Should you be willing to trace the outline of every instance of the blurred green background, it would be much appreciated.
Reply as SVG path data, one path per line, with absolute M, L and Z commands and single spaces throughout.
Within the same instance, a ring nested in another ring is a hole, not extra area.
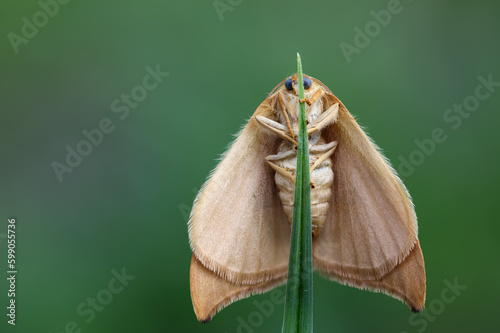
M 0 274 L 1 332 L 114 332 L 280 332 L 284 304 L 275 304 L 272 313 L 260 313 L 255 303 L 270 300 L 269 293 L 239 301 L 219 313 L 209 325 L 197 323 L 191 305 L 188 276 L 191 253 L 188 243 L 186 218 L 195 195 L 228 143 L 273 87 L 296 69 L 296 51 L 301 53 L 305 72 L 323 81 L 338 96 L 365 127 L 398 169 L 402 157 L 414 165 L 402 175 L 415 203 L 419 222 L 419 233 L 427 269 L 427 312 L 415 317 L 405 305 L 386 296 L 339 285 L 316 275 L 314 282 L 314 324 L 316 332 L 488 332 L 497 329 L 498 290 L 496 280 L 500 272 L 498 261 L 498 171 L 500 162 L 498 132 L 500 97 L 499 87 L 479 88 L 484 99 L 474 99 L 480 76 L 500 82 L 499 3 L 491 1 L 345 1 L 139 1 L 73 1 L 66 3 L 3 0 L 0 9 L 1 53 Z M 17 220 L 17 326 L 7 325 L 7 219 L 13 217 Z M 95 129 L 107 117 L 113 129 L 80 163 L 58 179 L 52 163 L 65 163 L 67 145 L 74 150 L 85 137 L 82 131 Z M 116 295 L 105 291 L 122 268 L 130 278 Z M 450 302 L 443 302 L 443 293 L 454 280 L 468 287 Z M 146 82 L 151 90 L 141 88 L 148 68 L 170 73 Z M 429 144 L 434 129 L 441 128 L 447 141 Z M 472 111 L 461 114 L 446 110 L 465 102 Z M 92 311 L 87 302 L 97 296 L 107 304 Z M 127 107 L 121 95 L 133 93 L 138 102 Z M 358 49 L 346 57 L 340 46 L 348 44 Z M 393 10 L 390 21 L 379 11 Z M 427 143 L 423 153 L 414 140 Z M 368 38 L 357 36 L 368 27 Z M 386 21 L 375 23 L 377 14 Z

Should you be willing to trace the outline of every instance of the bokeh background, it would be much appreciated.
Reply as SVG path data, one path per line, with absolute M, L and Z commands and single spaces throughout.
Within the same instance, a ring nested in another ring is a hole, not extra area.
M 427 313 L 414 317 L 406 306 L 386 296 L 343 286 L 314 276 L 314 324 L 316 332 L 489 332 L 497 329 L 499 257 L 498 172 L 500 161 L 498 136 L 500 87 L 491 85 L 488 97 L 473 105 L 480 76 L 500 82 L 499 3 L 492 1 L 369 0 L 357 1 L 139 1 L 72 1 L 65 3 L 3 0 L 0 9 L 0 110 L 0 287 L 0 332 L 195 332 L 280 332 L 284 306 L 276 301 L 270 314 L 261 312 L 255 303 L 271 300 L 268 293 L 234 303 L 205 325 L 196 322 L 190 299 L 188 274 L 191 252 L 188 243 L 186 220 L 195 194 L 238 129 L 277 83 L 296 70 L 296 51 L 301 53 L 305 72 L 323 81 L 353 112 L 397 168 L 403 159 L 413 162 L 413 170 L 404 172 L 403 178 L 415 202 L 427 272 Z M 53 169 L 53 162 L 65 163 L 67 145 L 73 149 L 84 139 L 83 130 L 92 131 L 107 117 L 114 129 L 74 168 L 59 179 Z M 17 326 L 7 325 L 7 218 L 17 220 Z M 148 67 L 166 73 L 155 88 L 139 96 Z M 122 291 L 106 299 L 114 271 L 131 276 Z M 439 127 L 447 138 L 424 154 L 414 140 L 427 142 Z M 391 8 L 398 11 L 385 26 L 377 24 L 372 13 Z M 121 95 L 133 92 L 142 99 L 127 113 Z M 461 116 L 446 110 L 465 101 L 473 106 Z M 99 295 L 107 304 L 94 310 L 85 303 Z M 467 286 L 454 294 L 446 292 L 447 282 Z M 357 45 L 359 50 L 346 57 L 340 45 Z M 369 41 L 355 35 L 369 27 Z M 28 26 L 35 20 L 39 26 L 36 31 Z M 52 15 L 38 14 L 46 8 Z

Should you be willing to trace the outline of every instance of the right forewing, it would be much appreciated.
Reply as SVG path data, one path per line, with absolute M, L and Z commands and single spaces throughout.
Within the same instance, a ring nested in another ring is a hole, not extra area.
M 412 202 L 406 189 L 386 160 L 374 144 L 363 131 L 342 103 L 334 95 L 328 95 L 327 103 L 341 105 L 337 122 L 325 130 L 326 141 L 338 141 L 338 146 L 333 157 L 334 180 L 327 218 L 324 228 L 315 241 L 313 252 L 316 268 L 334 278 L 342 277 L 360 281 L 380 279 L 405 260 L 417 242 L 417 222 Z

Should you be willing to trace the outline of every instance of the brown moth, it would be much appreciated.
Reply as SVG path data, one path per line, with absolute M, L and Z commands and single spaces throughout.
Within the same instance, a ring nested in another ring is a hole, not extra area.
M 286 282 L 293 206 L 299 107 L 297 74 L 280 82 L 257 109 L 196 197 L 189 221 L 189 240 L 193 252 L 190 274 L 191 295 L 195 313 L 199 321 L 207 322 L 221 309 L 239 299 L 267 291 Z M 311 176 L 311 204 L 314 268 L 330 278 L 344 284 L 385 293 L 403 301 L 415 312 L 423 310 L 425 299 L 425 271 L 423 257 L 417 234 L 417 220 L 412 202 L 407 190 L 378 148 L 364 132 L 339 99 L 320 81 L 304 74 L 304 82 Z

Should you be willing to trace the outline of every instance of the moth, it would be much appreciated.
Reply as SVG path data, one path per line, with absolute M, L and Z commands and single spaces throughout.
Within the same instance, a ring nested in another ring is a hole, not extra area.
M 322 274 L 343 284 L 384 293 L 403 301 L 415 312 L 422 311 L 425 301 L 425 272 L 423 256 L 417 234 L 417 219 L 411 198 L 406 188 L 377 146 L 365 133 L 339 99 L 320 81 L 304 74 L 303 82 L 298 83 L 296 74 L 279 83 L 260 105 L 225 154 L 196 197 L 188 224 L 190 246 L 193 252 L 190 270 L 190 284 L 193 307 L 199 321 L 208 322 L 219 310 L 235 301 L 257 293 L 262 293 L 286 282 L 293 208 L 299 111 L 298 84 L 304 85 L 310 161 L 313 268 Z

